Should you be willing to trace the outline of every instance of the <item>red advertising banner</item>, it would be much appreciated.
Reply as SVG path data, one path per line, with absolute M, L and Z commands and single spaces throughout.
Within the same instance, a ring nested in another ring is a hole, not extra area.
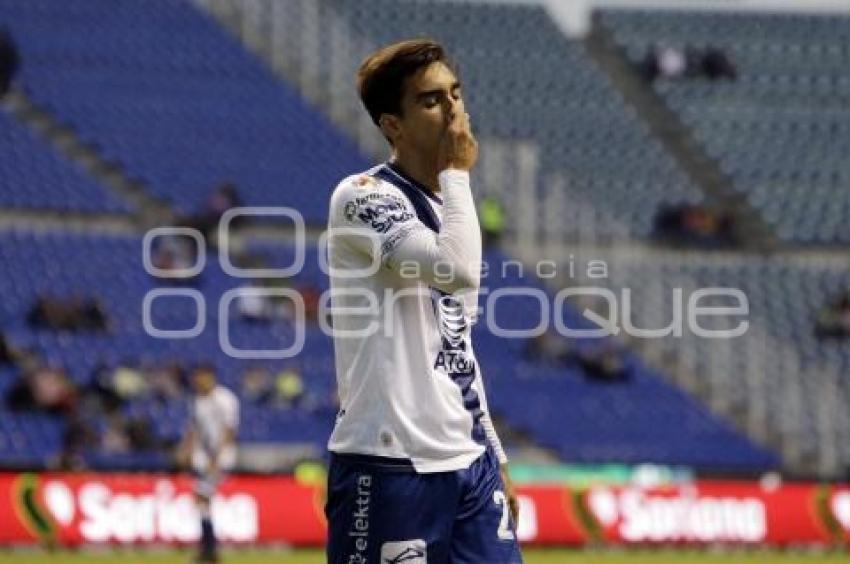
M 0 474 L 0 544 L 36 542 L 50 542 L 68 545 L 95 543 L 162 543 L 177 544 L 194 542 L 199 536 L 199 525 L 192 492 L 193 480 L 188 477 L 181 477 L 135 474 Z M 221 485 L 212 503 L 213 520 L 220 540 L 231 543 L 285 542 L 295 545 L 321 545 L 325 538 L 325 525 L 322 512 L 323 492 L 321 488 L 300 484 L 290 477 L 233 476 Z
M 520 486 L 518 494 L 520 505 L 519 526 L 516 533 L 520 542 L 542 545 L 582 545 L 590 539 L 576 512 L 577 503 L 581 501 L 569 488 L 561 486 L 542 486 Z
M 839 528 L 841 536 L 844 542 L 850 543 L 850 487 L 840 487 L 832 491 L 828 501 L 830 514 Z
M 827 544 L 831 537 L 818 513 L 816 496 L 817 485 L 792 483 L 765 489 L 755 482 L 715 481 L 700 481 L 688 485 L 651 489 L 627 487 L 596 487 L 585 493 L 585 507 L 597 525 L 601 540 L 617 544 L 698 544 L 719 543 L 771 545 L 804 544 Z
M 582 492 L 559 485 L 527 485 L 520 487 L 520 524 L 517 533 L 521 542 L 538 545 L 582 545 L 592 541 L 616 544 L 826 544 L 835 541 L 836 527 L 842 526 L 844 539 L 850 540 L 850 488 L 837 488 L 828 491 L 813 484 L 788 483 L 765 489 L 755 482 L 701 481 L 689 485 L 659 488 L 615 487 L 598 486 Z M 0 473 L 0 545 L 42 543 L 67 545 L 92 544 L 180 544 L 195 542 L 200 534 L 190 477 L 150 474 L 24 474 Z M 221 541 L 236 544 L 286 543 L 298 546 L 320 546 L 325 542 L 326 528 L 323 515 L 323 486 L 302 483 L 289 476 L 266 477 L 234 475 L 221 485 L 212 506 L 214 524 Z

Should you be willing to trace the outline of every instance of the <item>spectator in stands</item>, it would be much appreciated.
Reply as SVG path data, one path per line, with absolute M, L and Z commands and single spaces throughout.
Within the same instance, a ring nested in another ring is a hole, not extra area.
M 276 377 L 275 382 L 275 392 L 278 405 L 288 408 L 294 408 L 301 407 L 306 396 L 303 381 L 299 372 L 292 368 L 281 371 Z
M 253 281 L 243 284 L 242 288 L 247 292 L 240 293 L 237 302 L 237 307 L 240 315 L 245 321 L 260 322 L 266 322 L 270 321 L 274 314 L 274 305 L 269 296 L 252 293 L 251 291 L 263 287 L 257 283 Z
M 567 362 L 571 356 L 571 349 L 567 340 L 556 334 L 551 332 L 546 332 L 528 340 L 524 351 L 524 355 L 529 361 L 536 362 Z
M 244 399 L 257 405 L 264 405 L 270 403 L 274 396 L 274 392 L 271 375 L 268 369 L 262 366 L 254 365 L 245 370 L 242 377 L 242 381 L 241 392 Z
M 84 298 L 77 296 L 65 299 L 48 296 L 40 296 L 28 313 L 28 322 L 35 327 L 43 327 L 63 331 L 76 331 L 80 330 L 103 331 L 108 328 L 108 322 L 104 307 L 97 298 Z
M 320 304 L 321 292 L 315 284 L 309 283 L 302 283 L 296 286 L 296 290 L 300 295 L 304 305 L 305 318 L 308 323 L 316 323 L 318 319 L 319 305 Z
M 479 204 L 479 217 L 482 230 L 482 244 L 485 248 L 498 245 L 500 241 L 505 228 L 505 212 L 504 207 L 500 201 L 496 198 L 489 196 L 482 199 Z
M 208 243 L 215 241 L 220 220 L 226 211 L 232 208 L 241 206 L 241 202 L 235 185 L 231 182 L 224 182 L 215 187 L 204 204 L 202 211 L 196 216 L 189 220 L 190 225 L 203 233 L 205 238 Z M 237 226 L 240 218 L 234 218 L 231 226 Z
M 824 338 L 833 337 L 843 338 L 850 337 L 850 292 L 848 292 L 821 310 L 818 316 L 815 332 L 817 336 Z
M 576 355 L 576 360 L 583 369 L 586 376 L 595 380 L 606 382 L 616 382 L 628 379 L 629 374 L 624 351 L 613 341 L 605 341 L 598 347 L 579 349 Z
M 99 449 L 103 452 L 108 453 L 126 453 L 130 451 L 130 440 L 124 428 L 124 420 L 118 412 L 108 414 L 105 418 L 103 428 L 100 437 Z
M 145 395 L 148 390 L 148 382 L 143 372 L 136 367 L 136 363 L 124 361 L 112 372 L 111 385 L 115 392 L 124 402 Z
M 11 86 L 12 81 L 19 67 L 20 62 L 18 52 L 15 44 L 10 34 L 4 29 L 0 28 L 0 100 L 8 93 Z
M 737 238 L 734 221 L 731 214 L 698 205 L 678 205 L 674 206 L 662 206 L 657 213 L 654 222 L 655 226 L 654 233 L 655 237 L 672 244 L 709 248 L 717 248 L 733 246 L 737 244 Z
M 734 81 L 737 77 L 737 69 L 726 53 L 721 49 L 714 47 L 699 49 L 689 46 L 682 49 L 670 46 L 662 47 L 653 45 L 647 52 L 644 58 L 638 66 L 641 73 L 648 82 L 652 82 L 659 78 L 671 80 L 686 78 L 690 79 L 699 78 L 707 78 L 711 80 L 729 79 Z
M 733 82 L 737 77 L 737 69 L 725 52 L 717 48 L 709 47 L 703 52 L 700 63 L 701 74 L 711 80 L 716 80 L 727 79 Z
M 607 340 L 593 346 L 586 345 L 578 346 L 562 336 L 552 332 L 547 332 L 531 339 L 526 343 L 525 355 L 528 360 L 534 362 L 545 362 L 580 367 L 585 375 L 590 378 L 606 381 L 617 381 L 626 380 L 629 376 L 629 372 L 625 357 L 625 352 L 615 341 Z
M 181 400 L 184 396 L 185 389 L 182 384 L 183 380 L 183 372 L 179 363 L 175 362 L 171 362 L 163 365 L 152 368 L 147 375 L 150 393 L 152 398 L 164 403 L 173 400 Z
M 170 235 L 157 238 L 152 252 L 151 261 L 155 268 L 166 271 L 178 271 L 192 268 L 196 263 L 199 251 L 196 243 L 192 238 L 181 235 Z M 188 279 L 167 278 L 167 280 L 179 283 Z
M 112 378 L 114 371 L 111 367 L 104 363 L 100 363 L 94 368 L 89 386 L 86 391 L 86 395 L 95 400 L 94 405 L 96 409 L 108 413 L 116 411 L 123 405 L 123 398 L 118 394 L 113 385 Z
M 61 368 L 40 363 L 35 366 L 26 368 L 19 379 L 9 392 L 7 399 L 10 409 L 17 410 L 33 410 L 46 412 L 58 415 L 65 415 L 73 413 L 78 401 L 78 394 L 75 387 Z
M 678 78 L 685 75 L 687 68 L 687 61 L 685 53 L 680 49 L 673 47 L 669 47 L 651 46 L 640 65 L 641 72 L 648 82 L 652 82 L 660 77 L 668 79 Z

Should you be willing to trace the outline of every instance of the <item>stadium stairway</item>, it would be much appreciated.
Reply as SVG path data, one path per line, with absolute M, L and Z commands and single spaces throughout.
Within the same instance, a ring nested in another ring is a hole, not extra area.
M 186 1 L 154 0 L 146 3 L 74 0 L 60 2 L 0 0 L 0 17 L 19 46 L 22 62 L 18 83 L 34 101 L 92 145 L 111 162 L 119 163 L 127 177 L 143 180 L 150 192 L 174 206 L 183 216 L 199 213 L 212 190 L 226 181 L 236 186 L 240 201 L 249 206 L 289 206 L 297 208 L 308 221 L 323 222 L 330 188 L 348 171 L 366 168 L 366 161 L 349 140 L 334 129 L 322 113 L 314 110 L 290 86 L 277 80 L 259 60 L 249 54 L 205 14 Z
M 766 251 L 776 248 L 776 235 L 741 193 L 735 190 L 732 180 L 723 172 L 718 161 L 704 152 L 701 146 L 692 136 L 692 132 L 664 102 L 638 73 L 600 18 L 596 18 L 592 30 L 585 40 L 589 54 L 600 67 L 606 71 L 612 82 L 627 102 L 633 106 L 647 123 L 654 136 L 664 144 L 666 150 L 671 154 L 694 181 L 722 211 L 735 219 L 736 239 L 741 241 L 744 248 Z
M 75 129 L 61 123 L 54 115 L 40 107 L 23 90 L 15 88 L 6 97 L 4 104 L 11 116 L 27 126 L 51 145 L 60 154 L 70 161 L 74 162 L 89 176 L 109 191 L 118 199 L 130 203 L 134 212 L 133 217 L 90 217 L 86 219 L 102 223 L 125 224 L 132 221 L 147 225 L 158 222 L 167 222 L 174 216 L 168 204 L 155 198 L 142 181 L 129 178 L 120 165 L 110 162 L 80 137 Z M 36 223 L 46 219 L 42 210 L 35 219 Z
M 717 160 L 736 188 L 771 227 L 784 246 L 813 247 L 844 244 L 850 241 L 850 231 L 846 219 L 850 211 L 850 198 L 847 191 L 848 161 L 845 150 L 850 132 L 846 100 L 850 87 L 845 70 L 848 64 L 846 14 L 730 13 L 726 11 L 610 9 L 602 11 L 601 20 L 633 63 L 638 65 L 653 44 L 680 50 L 718 49 L 732 63 L 735 79 L 661 79 L 654 82 L 653 89 L 690 129 L 703 151 Z

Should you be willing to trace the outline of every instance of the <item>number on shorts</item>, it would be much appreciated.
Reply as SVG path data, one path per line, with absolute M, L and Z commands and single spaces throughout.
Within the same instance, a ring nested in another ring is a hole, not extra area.
M 502 513 L 499 526 L 497 531 L 497 535 L 500 540 L 512 540 L 516 537 L 510 527 L 509 518 L 510 520 L 509 505 L 507 499 L 503 491 L 497 489 L 493 494 L 493 499 L 496 504 L 502 506 Z

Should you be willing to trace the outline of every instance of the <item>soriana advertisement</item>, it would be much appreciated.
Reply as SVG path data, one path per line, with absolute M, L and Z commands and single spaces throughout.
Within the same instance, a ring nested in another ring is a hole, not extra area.
M 850 488 L 831 488 L 814 484 L 791 483 L 765 488 L 755 482 L 699 481 L 687 485 L 653 488 L 622 486 L 600 486 L 580 491 L 561 484 L 526 484 L 519 487 L 520 519 L 517 535 L 523 543 L 540 545 L 629 544 L 827 544 L 850 540 Z M 200 535 L 190 477 L 149 474 L 42 473 L 38 474 L 0 473 L 0 545 L 19 544 L 75 545 L 86 544 L 179 544 L 195 542 Z M 324 484 L 301 482 L 290 476 L 236 476 L 226 479 L 212 502 L 213 522 L 220 540 L 232 544 L 284 543 L 299 546 L 322 546 L 326 540 L 326 524 L 323 516 Z
M 818 508 L 818 485 L 794 483 L 764 487 L 754 482 L 714 481 L 699 481 L 691 484 L 652 489 L 625 487 L 595 487 L 584 493 L 584 505 L 599 540 L 617 544 L 766 544 L 777 545 L 800 544 L 827 544 L 832 538 Z
M 193 542 L 199 538 L 199 522 L 194 504 L 192 478 L 136 474 L 0 474 L 0 544 L 41 543 L 68 545 L 96 543 L 147 544 L 177 544 Z M 319 487 L 300 484 L 291 478 L 275 477 L 236 476 L 230 478 L 221 485 L 212 503 L 213 523 L 221 540 L 230 543 L 284 542 L 296 545 L 318 545 L 324 543 L 323 492 Z

